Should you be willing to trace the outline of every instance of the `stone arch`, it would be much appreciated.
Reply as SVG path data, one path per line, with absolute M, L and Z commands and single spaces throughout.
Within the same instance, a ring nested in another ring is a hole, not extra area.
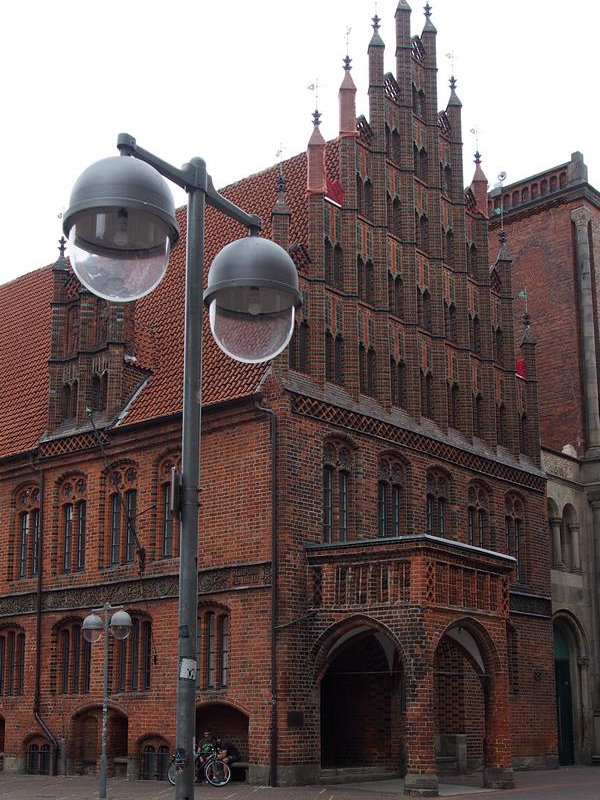
M 564 765 L 576 763 L 590 763 L 593 750 L 591 738 L 592 722 L 591 699 L 589 693 L 590 650 L 586 634 L 579 620 L 569 610 L 559 609 L 553 616 L 554 649 L 555 661 L 555 679 L 557 711 L 559 763 Z
M 239 750 L 242 761 L 253 761 L 252 744 L 252 739 L 250 727 L 250 717 L 246 710 L 235 704 L 223 701 L 216 701 L 210 700 L 205 702 L 199 701 L 196 706 L 196 741 L 200 741 L 204 730 L 208 729 L 213 733 L 231 741 Z
M 508 685 L 504 642 L 496 643 L 488 631 L 479 621 L 464 616 L 443 629 L 437 641 L 433 659 L 436 731 L 436 755 L 438 772 L 442 775 L 449 765 L 453 771 L 466 772 L 484 768 L 484 784 L 488 781 L 486 770 L 491 770 L 496 781 L 499 769 L 504 772 L 505 789 L 512 783 L 510 747 L 505 743 L 509 740 L 508 721 Z
M 101 750 L 102 705 L 97 703 L 86 703 L 72 714 L 67 745 L 67 757 L 71 764 L 73 772 L 77 774 L 96 774 L 99 767 Z M 127 773 L 128 751 L 128 717 L 124 708 L 109 699 L 106 730 L 107 742 L 107 775 L 125 777 Z
M 397 770 L 403 759 L 403 745 L 405 737 L 405 680 L 404 663 L 399 642 L 387 627 L 364 615 L 354 615 L 333 626 L 324 633 L 313 649 L 315 686 L 320 695 L 314 698 L 320 709 L 320 758 L 322 768 L 359 766 Z

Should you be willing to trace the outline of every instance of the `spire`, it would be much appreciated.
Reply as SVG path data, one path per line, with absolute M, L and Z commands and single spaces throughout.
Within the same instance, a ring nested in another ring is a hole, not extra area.
M 351 75 L 351 58 L 347 55 L 344 60 L 344 77 L 339 90 L 339 137 L 357 136 L 356 117 L 356 87 Z
M 325 155 L 325 141 L 320 131 L 319 125 L 321 116 L 317 108 L 313 114 L 313 131 L 308 143 L 307 162 L 307 188 L 308 194 L 325 194 L 326 190 Z
M 521 346 L 528 344 L 533 345 L 537 344 L 537 338 L 531 326 L 531 319 L 530 315 L 527 311 L 523 314 L 522 319 L 524 326 L 524 331 L 523 336 L 521 342 Z
M 373 25 L 372 25 L 374 32 L 372 36 L 371 40 L 369 44 L 369 48 L 374 47 L 385 47 L 384 43 L 379 34 L 380 19 L 376 14 L 372 19 Z
M 431 14 L 432 8 L 428 1 L 424 7 L 424 13 L 426 20 L 423 31 L 434 33 L 438 33 L 435 27 L 431 21 Z
M 449 81 L 449 85 L 451 90 L 450 98 L 448 102 L 448 107 L 453 106 L 462 107 L 462 104 L 455 92 L 457 82 L 454 76 L 452 75 Z
M 488 183 L 487 179 L 481 167 L 481 157 L 478 151 L 474 154 L 475 172 L 470 187 L 476 202 L 477 209 L 483 216 L 488 217 L 488 212 L 487 195 Z
M 273 214 L 290 214 L 289 209 L 287 204 L 285 195 L 286 191 L 286 182 L 282 167 L 281 164 L 276 182 L 276 190 L 277 196 L 273 210 Z
M 68 271 L 68 268 L 65 255 L 66 240 L 63 235 L 59 241 L 59 257 L 53 266 L 53 271 Z
M 399 0 L 397 8 L 397 12 L 400 11 L 411 11 L 411 8 L 407 1 L 408 0 Z

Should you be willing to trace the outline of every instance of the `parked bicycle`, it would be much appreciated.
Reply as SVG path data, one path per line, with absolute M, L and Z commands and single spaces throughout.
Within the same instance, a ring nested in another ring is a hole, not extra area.
M 231 780 L 231 771 L 228 764 L 218 758 L 215 751 L 209 754 L 203 753 L 195 753 L 194 758 L 194 767 L 196 776 L 199 777 L 203 775 L 210 784 L 217 787 L 225 786 Z M 175 786 L 178 769 L 175 754 L 171 760 L 167 774 L 169 782 Z M 202 756 L 206 759 L 199 767 L 198 760 Z

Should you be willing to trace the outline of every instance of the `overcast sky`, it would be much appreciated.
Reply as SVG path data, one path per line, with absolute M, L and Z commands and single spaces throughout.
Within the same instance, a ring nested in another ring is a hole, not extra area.
M 386 45 L 386 71 L 394 71 L 394 15 L 398 0 L 252 0 L 127 0 L 31 0 L 2 5 L 0 31 L 0 68 L 4 122 L 0 125 L 2 252 L 0 259 L 0 283 L 55 261 L 61 229 L 59 215 L 67 207 L 72 183 L 91 162 L 116 153 L 115 142 L 120 130 L 134 135 L 141 146 L 179 166 L 194 156 L 204 157 L 217 188 L 274 164 L 282 147 L 284 159 L 306 149 L 316 97 L 307 87 L 318 82 L 318 103 L 322 116 L 321 131 L 327 140 L 338 135 L 338 93 L 347 41 L 357 90 L 357 114 L 367 114 L 367 50 L 375 8 L 381 20 L 380 34 Z M 600 4 L 584 0 L 431 0 L 433 22 L 438 30 L 438 108 L 446 108 L 449 78 L 453 68 L 463 109 L 466 184 L 470 182 L 477 134 L 485 172 L 492 187 L 503 170 L 509 183 L 564 162 L 578 149 L 584 154 L 591 184 L 600 187 L 599 116 L 597 56 Z M 424 23 L 423 4 L 412 1 L 412 34 L 420 34 Z M 178 205 L 185 203 L 183 194 L 174 194 Z

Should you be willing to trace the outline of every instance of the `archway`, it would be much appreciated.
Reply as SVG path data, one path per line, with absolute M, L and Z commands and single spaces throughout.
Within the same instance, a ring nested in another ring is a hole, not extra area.
M 249 720 L 247 715 L 233 706 L 223 703 L 207 703 L 198 706 L 196 710 L 196 741 L 201 741 L 203 730 L 209 729 L 214 735 L 219 735 L 225 740 L 231 741 L 238 749 L 243 762 L 251 760 L 249 737 Z
M 435 653 L 434 667 L 435 714 L 437 731 L 435 744 L 437 771 L 440 776 L 472 772 L 486 766 L 486 732 L 489 722 L 489 704 L 490 682 L 484 652 L 481 648 L 477 629 L 469 627 L 467 620 L 450 627 L 441 638 Z
M 574 705 L 578 704 L 573 699 L 574 688 L 571 667 L 573 656 L 567 635 L 564 626 L 554 622 L 554 635 L 555 679 L 559 764 L 564 765 L 575 764 L 573 713 Z
M 329 665 L 321 681 L 320 694 L 321 716 L 321 766 L 325 768 L 356 766 L 402 771 L 402 745 L 404 738 L 404 686 L 401 662 L 394 644 L 386 634 L 363 624 L 349 630 L 336 641 L 329 654 Z
M 76 774 L 96 774 L 100 765 L 102 720 L 102 708 L 93 706 L 81 710 L 74 716 L 72 726 L 72 741 L 69 749 L 73 765 L 73 769 Z M 106 735 L 107 739 L 107 772 L 109 776 L 127 777 L 128 752 L 128 720 L 126 714 L 120 710 L 110 706 L 108 710 Z

